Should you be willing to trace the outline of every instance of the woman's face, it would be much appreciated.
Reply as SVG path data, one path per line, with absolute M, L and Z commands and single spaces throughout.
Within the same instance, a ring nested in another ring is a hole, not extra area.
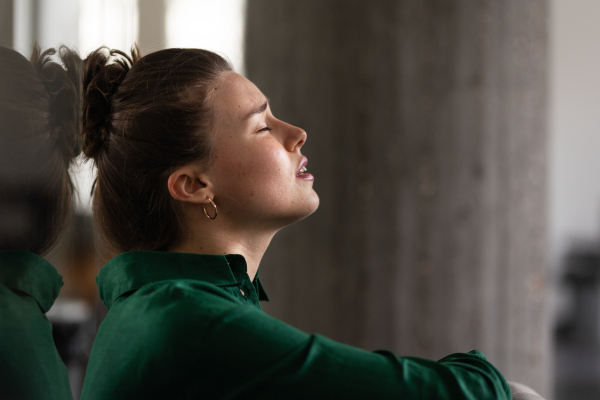
M 217 86 L 213 100 L 215 112 L 215 129 L 213 163 L 209 170 L 212 181 L 220 219 L 224 217 L 235 223 L 279 229 L 312 214 L 319 206 L 319 197 L 313 189 L 313 176 L 308 173 L 300 174 L 301 166 L 306 164 L 306 159 L 301 153 L 301 148 L 306 141 L 307 135 L 303 130 L 275 118 L 271 112 L 267 99 L 255 85 L 247 79 L 234 72 L 225 72 L 221 83 Z

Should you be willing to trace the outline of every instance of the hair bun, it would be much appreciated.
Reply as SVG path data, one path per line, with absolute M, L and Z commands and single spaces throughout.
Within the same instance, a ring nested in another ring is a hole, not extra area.
M 37 42 L 34 47 L 30 61 L 37 72 L 49 98 L 49 133 L 56 144 L 66 163 L 68 163 L 81 152 L 79 139 L 81 108 L 81 72 L 82 62 L 77 53 L 64 46 L 59 47 L 58 54 L 65 68 L 52 61 L 50 57 L 56 54 L 56 49 L 48 49 L 42 53 Z
M 135 45 L 131 50 L 132 58 L 120 50 L 111 50 L 106 47 L 101 47 L 91 53 L 83 62 L 83 86 L 82 145 L 84 154 L 89 158 L 97 158 L 101 151 L 109 140 L 111 128 L 112 110 L 112 99 L 134 63 L 140 58 L 138 49 Z

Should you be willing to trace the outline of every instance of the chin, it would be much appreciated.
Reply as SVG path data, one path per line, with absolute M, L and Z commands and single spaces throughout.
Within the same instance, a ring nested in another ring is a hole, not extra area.
M 313 195 L 306 199 L 306 200 L 299 208 L 297 204 L 294 210 L 290 210 L 283 215 L 279 219 L 279 224 L 281 228 L 299 221 L 309 216 L 315 212 L 318 208 L 320 201 L 318 195 L 313 191 Z
M 320 199 L 314 190 L 312 194 L 303 205 L 304 207 L 296 213 L 296 217 L 294 222 L 301 220 L 309 216 L 315 212 L 318 208 L 320 203 Z
M 318 208 L 320 204 L 320 199 L 317 193 L 313 190 L 313 194 L 310 198 L 309 207 L 310 210 L 306 216 L 308 216 L 315 212 Z

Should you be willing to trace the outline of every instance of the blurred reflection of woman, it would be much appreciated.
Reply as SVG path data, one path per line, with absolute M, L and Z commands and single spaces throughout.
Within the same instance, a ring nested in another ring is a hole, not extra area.
M 254 84 L 234 72 L 221 56 L 199 49 L 167 49 L 140 58 L 134 50 L 132 58 L 116 50 L 98 49 L 84 61 L 83 151 L 97 166 L 93 213 L 104 239 L 117 255 L 102 268 L 97 278 L 100 296 L 109 310 L 93 345 L 81 399 L 177 399 L 182 398 L 339 399 L 510 399 L 511 392 L 503 377 L 479 352 L 451 355 L 437 362 L 409 357 L 403 358 L 386 351 L 371 352 L 338 343 L 317 334 L 309 335 L 263 313 L 258 301 L 268 299 L 257 273 L 261 259 L 276 231 L 312 214 L 320 203 L 313 187 L 313 176 L 306 172 L 307 159 L 300 152 L 308 136 L 303 130 L 273 117 L 269 102 Z
M 14 50 L 0 47 L 0 398 L 24 400 L 35 399 L 72 399 L 66 368 L 59 356 L 53 342 L 51 325 L 45 315 L 56 299 L 63 283 L 55 268 L 41 257 L 51 249 L 68 222 L 71 212 L 73 186 L 68 173 L 69 165 L 79 151 L 78 138 L 80 118 L 81 61 L 75 53 L 63 47 L 58 53 L 65 67 L 50 59 L 56 52 L 52 48 L 42 53 L 36 44 L 30 61 Z

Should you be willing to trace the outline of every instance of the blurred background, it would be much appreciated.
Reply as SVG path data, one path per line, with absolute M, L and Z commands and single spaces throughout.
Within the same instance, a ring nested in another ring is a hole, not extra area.
M 528 384 L 549 399 L 597 399 L 600 395 L 600 95 L 600 3 L 590 0 L 431 1 L 303 0 L 0 0 L 0 45 L 13 48 L 28 56 L 36 39 L 44 49 L 62 44 L 78 49 L 82 56 L 102 45 L 127 51 L 137 42 L 144 54 L 169 47 L 200 47 L 221 53 L 270 97 L 275 116 L 306 129 L 309 139 L 304 148 L 322 205 L 313 216 L 285 229 L 275 238 L 261 265 L 261 275 L 271 299 L 264 311 L 303 329 L 371 350 L 385 347 L 401 355 L 439 358 L 452 352 L 480 349 L 508 378 Z M 48 257 L 66 280 L 59 299 L 47 315 L 54 325 L 55 342 L 67 366 L 77 399 L 94 335 L 106 312 L 97 294 L 94 278 L 103 263 L 96 250 L 98 239 L 92 222 L 90 192 L 94 177 L 93 168 L 81 160 L 73 170 L 80 196 L 70 231 Z

